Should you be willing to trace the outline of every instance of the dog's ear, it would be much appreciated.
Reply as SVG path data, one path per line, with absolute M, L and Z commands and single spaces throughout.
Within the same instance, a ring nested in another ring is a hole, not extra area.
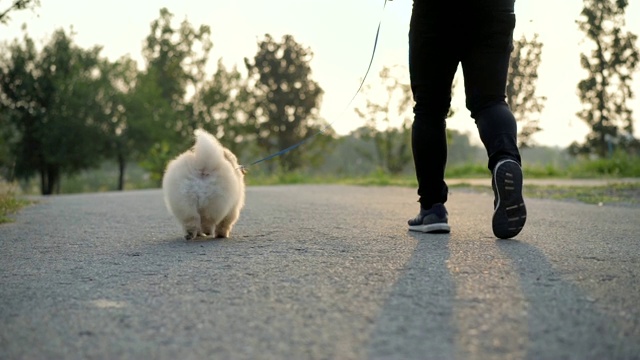
M 229 150 L 226 148 L 224 148 L 224 158 L 232 164 L 237 166 L 238 165 L 238 161 L 236 156 Z

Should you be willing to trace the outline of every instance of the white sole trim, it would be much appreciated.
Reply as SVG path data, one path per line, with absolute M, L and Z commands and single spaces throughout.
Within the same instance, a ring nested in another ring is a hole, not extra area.
M 409 231 L 414 231 L 426 233 L 439 232 L 450 232 L 450 227 L 448 224 L 444 223 L 435 223 L 437 224 L 421 225 L 417 225 L 409 226 Z

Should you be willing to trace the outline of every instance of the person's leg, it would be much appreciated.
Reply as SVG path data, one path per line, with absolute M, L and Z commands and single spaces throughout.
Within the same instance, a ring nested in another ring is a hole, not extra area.
M 513 46 L 512 39 L 515 22 L 515 15 L 507 10 L 482 14 L 471 15 L 468 21 L 471 26 L 469 30 L 467 51 L 463 55 L 462 62 L 465 84 L 466 104 L 476 122 L 480 137 L 487 151 L 489 160 L 488 166 L 491 171 L 500 159 L 508 158 L 520 163 L 521 160 L 517 145 L 517 128 L 516 121 L 505 99 L 505 92 L 510 56 Z
M 513 48 L 512 38 L 515 25 L 515 16 L 511 11 L 496 11 L 470 15 L 468 24 L 472 25 L 467 38 L 469 45 L 462 59 L 467 106 L 476 122 L 480 135 L 489 156 L 488 166 L 492 173 L 492 186 L 495 195 L 492 228 L 495 235 L 500 238 L 511 238 L 520 233 L 526 221 L 527 214 L 522 193 L 523 176 L 521 166 L 521 160 L 517 145 L 517 130 L 516 121 L 505 100 L 505 92 L 510 54 Z
M 444 31 L 452 26 L 444 20 L 448 14 L 435 13 L 433 9 L 421 8 L 414 2 L 409 35 L 409 66 L 412 92 L 415 103 L 412 130 L 412 150 L 418 186 L 419 201 L 423 209 L 430 209 L 433 204 L 447 202 L 448 189 L 444 180 L 444 174 L 447 157 L 446 126 L 446 118 L 451 104 L 451 87 L 458 64 L 456 52 L 450 50 L 454 45 L 449 34 Z

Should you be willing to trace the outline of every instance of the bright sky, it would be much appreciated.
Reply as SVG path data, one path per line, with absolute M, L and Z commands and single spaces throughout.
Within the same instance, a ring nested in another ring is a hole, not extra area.
M 278 41 L 284 34 L 292 34 L 297 42 L 311 49 L 316 54 L 311 64 L 314 79 L 325 90 L 320 114 L 331 123 L 338 133 L 345 134 L 363 124 L 352 108 L 363 100 L 361 96 L 347 108 L 369 63 L 378 21 L 382 18 L 382 27 L 376 55 L 367 83 L 374 85 L 377 74 L 383 66 L 407 65 L 407 36 L 412 0 L 394 0 L 382 11 L 383 0 L 211 0 L 207 1 L 187 0 L 140 1 L 122 0 L 100 1 L 72 0 L 41 0 L 41 6 L 33 11 L 14 12 L 8 25 L 0 25 L 0 41 L 21 37 L 21 25 L 26 22 L 29 35 L 38 41 L 46 41 L 56 28 L 73 29 L 76 33 L 75 41 L 83 47 L 102 45 L 104 55 L 114 60 L 127 53 L 142 64 L 141 50 L 143 41 L 150 31 L 150 23 L 159 17 L 159 8 L 166 7 L 175 15 L 175 26 L 185 18 L 196 27 L 202 24 L 211 26 L 213 46 L 210 56 L 212 66 L 221 57 L 227 66 L 237 64 L 244 71 L 243 57 L 253 58 L 257 50 L 257 41 L 269 32 Z M 583 37 L 575 23 L 583 6 L 580 0 L 516 0 L 517 22 L 516 35 L 538 33 L 544 45 L 539 73 L 538 94 L 548 98 L 541 120 L 542 131 L 534 138 L 542 145 L 568 146 L 573 140 L 582 142 L 589 129 L 575 114 L 581 107 L 576 92 L 576 85 L 584 76 L 579 63 L 580 46 Z M 456 114 L 448 123 L 450 128 L 468 132 L 474 141 L 479 143 L 475 125 L 464 105 L 462 79 L 458 79 L 453 104 Z M 640 19 L 640 3 L 632 1 L 627 10 L 627 29 L 640 36 L 640 23 L 628 19 Z M 640 136 L 640 97 L 630 102 L 636 121 L 636 136 Z M 634 87 L 636 95 L 640 96 L 640 73 L 636 73 Z M 11 0 L 0 0 L 0 10 L 7 8 Z

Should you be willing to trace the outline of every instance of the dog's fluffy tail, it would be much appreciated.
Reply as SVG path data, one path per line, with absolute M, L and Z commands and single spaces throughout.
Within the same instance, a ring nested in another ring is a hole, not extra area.
M 222 146 L 215 137 L 204 130 L 198 129 L 194 132 L 196 139 L 194 148 L 195 158 L 194 164 L 197 169 L 209 169 L 216 168 L 220 162 L 224 161 L 224 151 Z

